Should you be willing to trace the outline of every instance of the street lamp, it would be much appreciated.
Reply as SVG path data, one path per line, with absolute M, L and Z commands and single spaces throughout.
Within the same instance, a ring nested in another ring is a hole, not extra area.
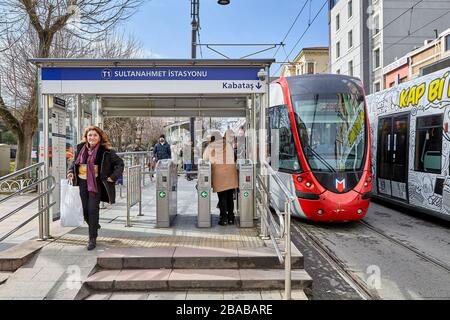
M 192 23 L 191 21 L 192 29 L 192 33 L 191 54 L 191 58 L 196 60 L 197 42 L 197 35 L 199 28 L 199 0 L 191 0 L 191 13 Z M 194 130 L 194 124 L 195 118 L 191 116 L 190 121 L 191 141 L 193 142 L 195 141 Z M 223 5 L 228 5 L 230 2 L 230 0 L 218 0 L 218 4 Z M 194 156 L 194 151 L 192 147 L 191 152 L 191 160 L 193 164 Z

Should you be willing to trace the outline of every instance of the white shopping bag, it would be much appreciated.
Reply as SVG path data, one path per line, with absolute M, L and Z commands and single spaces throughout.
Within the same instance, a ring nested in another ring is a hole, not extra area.
M 61 181 L 61 203 L 60 214 L 61 226 L 66 227 L 79 227 L 84 222 L 82 204 L 79 192 L 79 187 L 73 186 L 69 180 L 63 179 Z

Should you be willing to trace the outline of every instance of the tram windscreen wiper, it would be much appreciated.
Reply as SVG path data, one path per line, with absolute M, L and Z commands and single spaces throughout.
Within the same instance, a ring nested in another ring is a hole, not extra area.
M 306 145 L 306 148 L 313 153 L 314 156 L 320 161 L 332 172 L 336 172 L 334 168 L 319 154 L 313 149 L 308 145 Z

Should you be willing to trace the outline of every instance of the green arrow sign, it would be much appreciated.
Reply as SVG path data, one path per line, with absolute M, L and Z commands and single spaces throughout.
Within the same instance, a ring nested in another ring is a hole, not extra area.
M 249 192 L 245 191 L 243 194 L 244 197 L 248 197 L 249 196 Z
M 202 191 L 204 192 L 200 192 L 202 193 L 200 194 L 202 198 L 204 198 L 208 197 L 208 192 L 206 191 Z
M 166 197 L 167 193 L 163 191 L 162 191 L 160 192 L 159 193 L 159 197 L 162 198 Z

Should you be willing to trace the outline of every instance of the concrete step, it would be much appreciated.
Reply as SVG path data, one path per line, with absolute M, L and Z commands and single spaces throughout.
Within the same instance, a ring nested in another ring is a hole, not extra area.
M 90 294 L 82 299 L 85 300 L 227 300 L 231 301 L 240 300 L 279 300 L 284 299 L 284 290 L 239 290 L 241 291 L 219 290 L 206 291 L 200 290 L 187 290 L 165 291 L 154 291 L 139 290 L 135 291 L 96 291 L 89 293 Z M 302 289 L 295 289 L 291 291 L 291 300 L 308 300 L 308 298 Z
M 285 284 L 284 270 L 276 269 L 124 269 L 122 270 L 102 270 L 90 276 L 85 282 L 89 289 L 94 290 L 107 290 L 111 291 L 130 290 L 184 290 L 193 289 L 216 290 L 250 290 L 257 289 L 262 290 L 283 289 Z M 292 289 L 299 289 L 310 288 L 312 285 L 312 280 L 305 270 L 293 270 L 291 275 L 292 277 Z
M 105 269 L 159 269 L 163 268 L 168 269 L 259 269 L 281 269 L 285 267 L 279 261 L 273 248 L 268 247 L 250 248 L 212 248 L 204 247 L 200 248 L 182 247 L 156 247 L 152 248 L 111 248 L 100 255 L 97 260 L 98 267 Z M 303 255 L 292 245 L 292 256 L 291 260 L 293 269 L 302 269 L 304 265 Z

